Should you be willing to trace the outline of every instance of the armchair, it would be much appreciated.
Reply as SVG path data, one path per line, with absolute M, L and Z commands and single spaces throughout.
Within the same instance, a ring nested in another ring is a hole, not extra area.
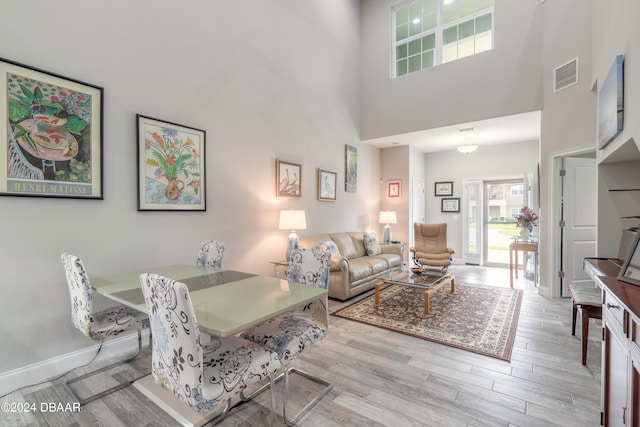
M 456 253 L 454 249 L 447 247 L 447 223 L 434 224 L 414 223 L 414 246 L 410 248 L 413 258 L 415 264 L 420 267 L 431 267 L 439 268 L 443 274 L 451 264 L 452 254 Z

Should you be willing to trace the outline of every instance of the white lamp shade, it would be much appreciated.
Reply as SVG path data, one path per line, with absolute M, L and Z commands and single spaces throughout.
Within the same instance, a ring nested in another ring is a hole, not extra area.
M 380 211 L 379 218 L 379 223 L 384 224 L 393 224 L 397 223 L 396 215 L 396 211 Z
M 302 230 L 306 229 L 306 218 L 304 210 L 280 210 L 279 229 L 290 230 Z

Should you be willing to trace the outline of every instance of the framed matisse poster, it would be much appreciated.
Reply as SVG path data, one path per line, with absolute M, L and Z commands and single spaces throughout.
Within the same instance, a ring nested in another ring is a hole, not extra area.
M 206 211 L 205 131 L 137 114 L 138 161 L 138 210 L 179 211 Z
M 103 88 L 0 58 L 0 73 L 2 85 L 0 99 L 0 195 L 69 198 L 103 199 L 102 159 L 103 141 L 102 109 L 103 105 Z

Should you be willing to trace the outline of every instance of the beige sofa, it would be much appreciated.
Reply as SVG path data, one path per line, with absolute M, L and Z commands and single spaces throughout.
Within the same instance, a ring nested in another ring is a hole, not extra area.
M 325 242 L 334 242 L 340 255 L 332 254 L 328 293 L 329 297 L 344 301 L 373 288 L 377 280 L 386 273 L 402 268 L 403 258 L 403 244 L 379 245 L 379 252 L 374 250 L 371 255 L 367 255 L 367 250 L 365 246 L 365 232 L 344 232 L 342 233 L 322 234 L 312 235 L 301 238 L 300 243 L 301 248 L 311 248 L 321 245 L 326 246 Z

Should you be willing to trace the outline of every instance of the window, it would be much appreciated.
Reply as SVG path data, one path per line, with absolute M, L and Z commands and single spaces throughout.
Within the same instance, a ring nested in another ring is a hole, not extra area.
M 510 191 L 512 196 L 520 196 L 524 195 L 524 188 L 523 184 L 517 184 L 515 185 L 511 185 L 510 187 Z
M 394 44 L 392 56 L 394 78 L 400 76 L 491 49 L 493 45 L 493 0 L 412 0 L 392 8 Z

